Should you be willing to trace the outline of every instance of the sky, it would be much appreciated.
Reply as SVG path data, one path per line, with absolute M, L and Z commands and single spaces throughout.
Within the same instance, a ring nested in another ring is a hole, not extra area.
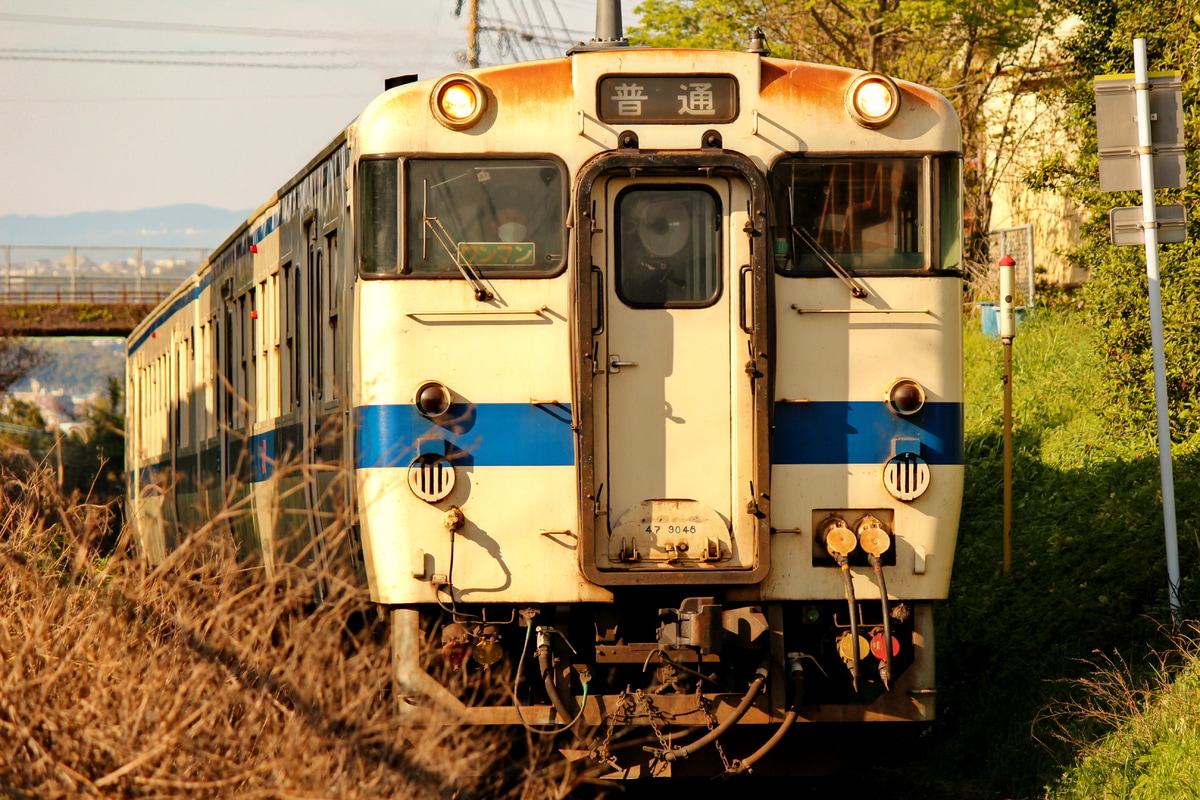
M 0 0 L 0 214 L 51 216 L 98 211 L 121 211 L 194 202 L 230 210 L 251 210 L 264 201 L 352 120 L 382 88 L 386 77 L 415 73 L 424 80 L 463 68 L 459 58 L 466 50 L 466 0 Z M 594 35 L 594 0 L 480 0 L 485 64 L 561 55 L 569 43 Z M 505 26 L 559 37 L 561 44 L 526 43 L 496 30 Z M 624 23 L 629 27 L 633 0 L 622 0 Z

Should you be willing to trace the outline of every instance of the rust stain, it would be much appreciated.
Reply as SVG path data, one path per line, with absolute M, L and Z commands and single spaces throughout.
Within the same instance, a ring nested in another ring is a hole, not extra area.
M 788 115 L 807 112 L 812 115 L 845 114 L 845 92 L 852 81 L 863 73 L 859 70 L 842 67 L 763 58 L 761 77 L 762 87 L 760 95 L 765 113 L 771 114 L 770 107 L 789 109 Z M 902 94 L 899 122 L 906 118 L 922 118 L 931 122 L 934 115 L 953 113 L 949 101 L 934 89 L 904 81 L 896 80 Z
M 484 69 L 472 73 L 487 89 L 492 95 L 498 116 L 502 118 L 506 110 L 519 108 L 526 119 L 519 121 L 527 123 L 537 122 L 537 118 L 529 116 L 556 109 L 571 112 L 575 105 L 570 59 L 559 59 Z

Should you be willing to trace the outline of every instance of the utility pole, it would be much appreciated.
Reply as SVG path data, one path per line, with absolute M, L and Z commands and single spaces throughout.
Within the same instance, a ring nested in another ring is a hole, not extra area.
M 467 67 L 470 69 L 479 68 L 480 51 L 478 33 L 479 35 L 479 0 L 468 0 L 467 35 Z
M 467 69 L 479 68 L 480 51 L 479 38 L 479 0 L 465 0 L 467 4 L 467 17 L 466 21 L 467 33 L 467 50 L 460 58 L 464 59 Z M 454 17 L 462 17 L 464 0 L 457 1 L 454 13 Z

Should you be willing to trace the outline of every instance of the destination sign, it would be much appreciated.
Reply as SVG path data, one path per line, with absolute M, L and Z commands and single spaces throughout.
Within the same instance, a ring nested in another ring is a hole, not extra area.
M 661 124 L 729 123 L 736 119 L 738 114 L 738 90 L 736 78 L 728 75 L 702 75 L 692 74 L 670 75 L 615 75 L 602 78 L 598 85 L 598 116 L 603 122 L 614 123 L 631 122 Z
M 458 242 L 457 247 L 460 255 L 467 265 L 482 267 L 502 266 L 515 267 L 534 267 L 536 244 L 532 242 Z

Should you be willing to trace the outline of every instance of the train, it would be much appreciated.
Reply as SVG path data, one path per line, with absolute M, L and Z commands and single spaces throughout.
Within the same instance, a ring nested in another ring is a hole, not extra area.
M 962 143 L 956 111 L 936 90 L 872 72 L 770 57 L 758 30 L 741 51 L 629 47 L 616 4 L 601 6 L 596 38 L 559 58 L 471 69 L 428 80 L 398 76 L 339 134 L 257 210 L 127 338 L 127 460 L 130 518 L 141 553 L 157 564 L 201 525 L 222 524 L 253 568 L 275 577 L 290 564 L 342 566 L 388 621 L 395 689 L 413 725 L 510 726 L 571 741 L 562 746 L 603 778 L 725 774 L 786 767 L 797 732 L 935 718 L 934 603 L 949 592 L 963 486 L 962 299 Z

